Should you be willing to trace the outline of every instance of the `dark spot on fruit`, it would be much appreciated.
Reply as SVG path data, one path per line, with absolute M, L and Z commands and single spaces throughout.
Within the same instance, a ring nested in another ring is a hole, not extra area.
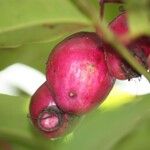
M 95 69 L 95 65 L 93 64 L 89 64 L 91 63 L 87 64 L 86 69 L 88 71 L 91 73 L 93 73 Z
M 54 68 L 53 72 L 56 73 L 56 70 Z
M 71 92 L 68 93 L 68 95 L 70 98 L 74 98 L 77 97 L 77 93 L 71 91 Z
M 136 77 L 140 77 L 140 74 L 131 67 L 128 65 L 130 64 L 128 64 L 124 62 L 124 63 L 121 64 L 121 67 L 125 75 L 126 79 L 130 80 L 131 79 Z

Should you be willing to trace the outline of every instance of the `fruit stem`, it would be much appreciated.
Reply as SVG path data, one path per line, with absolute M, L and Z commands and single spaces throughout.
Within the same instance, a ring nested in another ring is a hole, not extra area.
M 96 28 L 97 34 L 101 37 L 106 41 L 112 45 L 119 54 L 123 57 L 124 57 L 125 60 L 136 70 L 140 73 L 143 74 L 150 82 L 150 75 L 144 67 L 132 56 L 126 47 L 122 45 L 118 38 L 114 35 L 112 35 L 114 34 L 102 24 L 99 23 L 101 22 L 97 22 Z M 101 36 L 102 35 L 104 36 Z
M 93 4 L 89 1 L 85 0 L 75 0 L 74 2 L 80 9 L 87 16 L 91 19 L 98 35 L 103 39 L 112 45 L 116 50 L 135 70 L 142 74 L 150 81 L 150 75 L 144 67 L 140 64 L 139 63 L 130 53 L 126 47 L 122 45 L 120 41 L 108 28 L 108 27 L 105 22 L 101 23 L 101 20 L 99 19 L 99 15 L 96 14 L 96 12 L 95 7 L 90 6 Z M 124 1 L 122 0 L 121 0 L 122 2 Z M 100 13 L 98 12 L 97 12 L 98 14 Z M 134 37 L 129 37 L 132 38 Z M 135 36 L 134 38 L 136 38 Z M 122 40 L 124 40 L 123 38 Z M 126 38 L 125 39 L 126 41 Z

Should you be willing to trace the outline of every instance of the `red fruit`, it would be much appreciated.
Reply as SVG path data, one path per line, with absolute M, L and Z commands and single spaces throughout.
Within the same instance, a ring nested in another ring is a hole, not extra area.
M 68 132 L 69 132 L 71 125 L 72 122 L 73 124 L 73 118 L 76 118 L 73 116 L 63 112 L 57 107 L 50 91 L 47 86 L 46 81 L 44 84 L 39 87 L 39 88 L 32 97 L 31 99 L 30 106 L 30 116 L 33 123 L 40 131 L 42 133 L 47 137 L 50 138 L 55 138 L 63 135 Z
M 150 71 L 150 54 L 147 59 L 147 64 Z
M 109 93 L 114 83 L 114 78 L 108 73 L 108 69 L 105 60 L 104 52 L 102 49 L 102 42 L 99 38 L 96 33 L 81 32 L 72 35 L 64 40 L 55 47 L 49 57 L 47 64 L 47 71 L 46 76 L 50 87 L 54 93 L 57 105 L 64 111 L 75 114 L 82 114 L 89 111 L 94 107 L 98 106 L 106 97 Z
M 141 75 L 137 72 L 119 55 L 117 53 L 110 45 L 105 45 L 104 48 L 105 49 L 107 54 L 106 57 L 109 70 L 112 75 L 118 79 L 123 80 L 128 79 L 130 80 L 131 78 L 138 77 Z M 144 36 L 135 40 L 128 44 L 124 44 L 138 61 L 145 66 L 146 70 L 147 68 L 147 58 L 150 52 L 150 38 L 145 36 Z M 109 28 L 110 28 L 112 32 L 118 36 L 118 38 L 128 33 L 129 31 L 127 21 L 127 13 L 123 13 L 116 18 L 109 24 Z
M 111 23 L 110 21 L 109 27 L 113 33 L 114 33 L 119 37 L 124 35 L 128 33 L 128 29 L 127 18 L 127 13 L 123 13 L 121 14 L 115 18 Z

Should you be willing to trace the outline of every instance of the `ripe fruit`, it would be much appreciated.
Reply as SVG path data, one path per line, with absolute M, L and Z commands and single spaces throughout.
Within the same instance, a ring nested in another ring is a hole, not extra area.
M 63 111 L 75 114 L 82 114 L 90 110 L 94 107 L 98 106 L 106 97 L 109 93 L 114 83 L 114 78 L 108 73 L 108 69 L 105 60 L 104 52 L 102 49 L 102 42 L 99 38 L 96 33 L 81 32 L 72 35 L 61 42 L 54 48 L 49 57 L 47 64 L 47 70 L 46 75 L 49 86 L 55 95 L 55 99 L 57 104 Z
M 147 59 L 147 64 L 150 71 L 150 54 Z
M 31 99 L 30 106 L 30 116 L 33 123 L 40 131 L 42 133 L 47 137 L 50 138 L 55 138 L 61 136 L 70 131 L 71 128 L 70 128 L 78 117 L 73 116 L 63 112 L 57 107 L 50 91 L 47 86 L 47 85 L 46 81 L 44 84 L 39 87 L 39 88 L 32 97 Z
M 137 72 L 119 55 L 117 53 L 110 45 L 106 45 L 105 43 L 104 49 L 105 49 L 107 54 L 106 57 L 109 70 L 112 75 L 118 79 L 123 80 L 127 79 L 130 80 L 131 78 L 138 77 L 141 75 Z M 135 40 L 128 44 L 124 44 L 138 61 L 147 69 L 147 58 L 150 52 L 150 38 L 145 36 L 144 36 Z M 110 28 L 112 32 L 118 36 L 118 38 L 124 35 L 129 32 L 127 21 L 127 13 L 123 13 L 116 18 L 109 24 L 109 28 Z

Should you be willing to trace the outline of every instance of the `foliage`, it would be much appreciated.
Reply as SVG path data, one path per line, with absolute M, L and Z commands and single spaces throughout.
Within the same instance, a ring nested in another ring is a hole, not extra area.
M 130 56 L 126 50 L 107 29 L 108 22 L 114 18 L 119 12 L 120 5 L 116 4 L 107 4 L 105 16 L 103 24 L 99 18 L 99 9 L 97 0 L 19 0 L 0 0 L 0 70 L 16 62 L 24 63 L 37 69 L 45 73 L 45 63 L 52 48 L 63 38 L 78 31 L 95 31 L 95 25 L 99 26 L 98 28 L 103 31 L 105 36 L 104 39 L 107 40 L 117 48 L 118 52 L 126 58 L 129 63 L 150 80 L 150 75 Z M 97 110 L 87 115 L 73 132 L 73 136 L 66 137 L 51 141 L 44 138 L 33 128 L 27 116 L 28 112 L 28 105 L 30 97 L 19 96 L 17 97 L 0 94 L 0 139 L 7 141 L 15 150 L 24 149 L 22 150 L 31 149 L 49 149 L 72 150 L 76 149 L 89 150 L 93 149 L 110 150 L 146 150 L 150 149 L 150 145 L 149 141 L 150 137 L 150 107 L 149 95 L 139 96 L 135 97 L 134 100 L 123 106 L 115 108 Z M 130 28 L 132 38 L 145 34 L 150 35 L 150 0 L 144 0 L 140 1 L 134 0 L 126 0 L 125 8 L 129 11 L 129 19 L 128 21 Z

